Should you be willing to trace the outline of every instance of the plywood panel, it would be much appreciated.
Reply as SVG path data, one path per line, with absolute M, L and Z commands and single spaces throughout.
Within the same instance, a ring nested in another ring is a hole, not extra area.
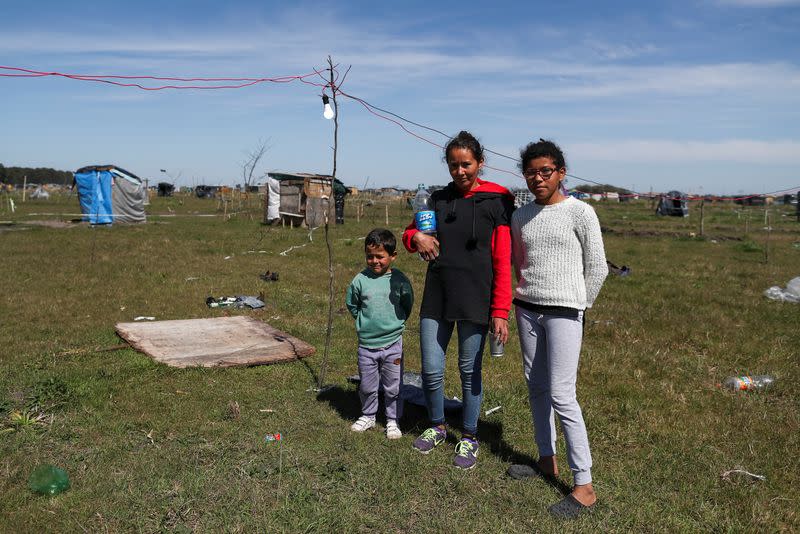
M 116 332 L 136 349 L 167 365 L 182 368 L 196 366 L 209 367 L 248 366 L 290 361 L 311 355 L 316 349 L 307 343 L 254 318 L 242 316 L 200 319 L 159 321 L 141 323 L 117 323 Z

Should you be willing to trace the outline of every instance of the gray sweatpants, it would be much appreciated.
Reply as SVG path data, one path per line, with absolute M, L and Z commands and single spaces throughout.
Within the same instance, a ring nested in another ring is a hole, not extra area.
M 590 483 L 592 462 L 587 433 L 581 409 L 576 398 L 576 381 L 582 338 L 583 311 L 579 317 L 560 317 L 533 312 L 516 306 L 516 316 L 523 357 L 523 369 L 529 392 L 529 396 L 536 442 L 540 456 L 554 456 L 556 435 L 554 413 L 558 415 L 565 436 L 568 463 L 573 473 L 574 483 L 578 485 Z
M 384 399 L 386 416 L 387 420 L 396 420 L 398 416 L 398 401 L 403 370 L 402 349 L 402 337 L 388 347 L 372 349 L 358 345 L 358 368 L 360 379 L 359 392 L 362 408 L 362 414 L 368 416 L 375 416 L 378 409 L 378 392 L 381 385 L 384 391 Z

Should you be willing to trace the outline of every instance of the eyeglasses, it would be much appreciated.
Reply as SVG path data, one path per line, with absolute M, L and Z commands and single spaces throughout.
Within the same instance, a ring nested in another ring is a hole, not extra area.
M 557 169 L 549 167 L 543 167 L 539 169 L 529 169 L 523 172 L 523 176 L 528 180 L 533 180 L 537 175 L 541 176 L 542 180 L 548 181 L 552 175 Z

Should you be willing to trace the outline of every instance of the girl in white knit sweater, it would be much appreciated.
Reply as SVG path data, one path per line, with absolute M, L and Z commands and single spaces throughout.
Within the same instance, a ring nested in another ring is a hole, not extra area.
M 518 208 L 512 216 L 511 226 L 513 263 L 518 282 L 514 297 L 515 310 L 538 452 L 537 470 L 543 475 L 553 477 L 558 475 L 555 453 L 555 414 L 559 415 L 566 442 L 568 462 L 575 482 L 572 493 L 548 509 L 556 517 L 571 518 L 590 510 L 596 501 L 591 475 L 592 462 L 586 428 L 576 394 L 576 381 L 581 344 L 584 311 L 592 305 L 608 272 L 599 222 L 594 210 L 587 204 L 564 194 L 561 184 L 566 175 L 566 163 L 561 149 L 551 141 L 540 140 L 527 146 L 521 153 L 521 169 L 535 201 Z

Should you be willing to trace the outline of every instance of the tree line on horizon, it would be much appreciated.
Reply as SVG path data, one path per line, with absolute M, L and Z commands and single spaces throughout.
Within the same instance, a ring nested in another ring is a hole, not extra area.
M 49 168 L 8 167 L 0 163 L 0 183 L 11 184 L 18 186 L 22 186 L 25 182 L 27 177 L 27 184 L 48 184 L 71 185 L 73 181 L 73 173 L 70 171 L 66 171 Z

